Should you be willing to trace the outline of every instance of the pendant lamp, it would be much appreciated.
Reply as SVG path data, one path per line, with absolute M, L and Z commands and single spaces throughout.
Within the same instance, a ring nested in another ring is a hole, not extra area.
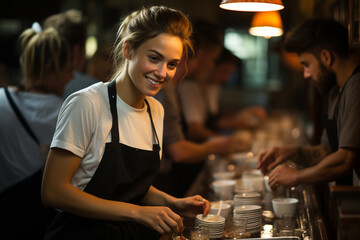
M 273 11 L 280 10 L 284 8 L 284 7 L 281 0 L 222 0 L 219 7 L 227 10 L 238 11 L 254 12 Z
M 283 33 L 283 27 L 281 17 L 278 11 L 270 11 L 268 12 L 259 12 L 255 13 L 251 23 L 251 28 L 250 26 L 249 32 L 251 35 L 260 36 L 264 37 L 268 39 L 272 37 L 281 36 Z

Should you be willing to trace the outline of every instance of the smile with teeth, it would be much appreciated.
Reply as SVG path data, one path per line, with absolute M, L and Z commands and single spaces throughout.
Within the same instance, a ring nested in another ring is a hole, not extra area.
M 159 81 L 156 81 L 148 77 L 145 77 L 148 82 L 153 85 L 159 85 L 163 82 Z

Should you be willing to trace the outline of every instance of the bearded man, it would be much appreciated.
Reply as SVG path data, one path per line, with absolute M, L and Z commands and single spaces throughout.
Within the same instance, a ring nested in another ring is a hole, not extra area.
M 272 148 L 260 154 L 257 167 L 265 174 L 269 172 L 269 186 L 275 188 L 278 184 L 288 186 L 295 186 L 299 184 L 315 184 L 332 181 L 342 185 L 347 184 L 352 184 L 352 170 L 359 167 L 360 153 L 360 65 L 350 54 L 347 29 L 339 23 L 331 20 L 317 19 L 309 19 L 288 33 L 285 38 L 284 44 L 287 51 L 297 53 L 299 59 L 304 68 L 304 78 L 308 79 L 316 84 L 321 92 L 328 93 L 329 98 L 327 114 L 324 118 L 324 125 L 325 129 L 322 136 L 321 145 L 313 146 L 308 148 L 292 147 Z M 289 158 L 305 168 L 299 169 L 292 168 L 284 164 Z

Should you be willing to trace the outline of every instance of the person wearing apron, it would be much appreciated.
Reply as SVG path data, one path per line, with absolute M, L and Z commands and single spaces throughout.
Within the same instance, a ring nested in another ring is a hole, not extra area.
M 331 150 L 332 153 L 336 152 L 339 148 L 338 126 L 339 106 L 340 101 L 342 97 L 344 90 L 350 78 L 360 72 L 360 65 L 358 65 L 354 70 L 352 74 L 349 78 L 345 83 L 343 87 L 339 92 L 338 99 L 337 97 L 335 108 L 333 113 L 333 117 L 329 119 L 327 115 L 323 115 L 323 123 Z M 340 178 L 336 180 L 336 185 L 352 185 L 352 176 L 351 174 Z
M 25 29 L 19 37 L 19 41 L 21 49 L 21 66 L 22 78 L 19 84 L 12 82 L 15 86 L 0 88 L 0 140 L 1 144 L 0 151 L 0 239 L 4 240 L 21 239 L 42 239 L 50 221 L 51 221 L 57 212 L 53 209 L 45 208 L 41 201 L 41 188 L 43 164 L 55 130 L 57 116 L 63 102 L 61 96 L 67 83 L 73 78 L 72 64 L 70 50 L 66 41 L 53 29 L 40 30 L 37 23 L 33 23 L 32 27 Z
M 193 217 L 200 213 L 209 213 L 210 203 L 199 195 L 185 198 L 175 198 L 153 187 L 152 183 L 159 169 L 162 139 L 163 109 L 160 103 L 152 97 L 174 76 L 177 64 L 186 48 L 191 31 L 190 21 L 179 11 L 165 7 L 149 7 L 135 12 L 124 19 L 119 30 L 119 37 L 115 47 L 115 56 L 123 56 L 118 72 L 114 74 L 114 80 L 109 83 L 98 83 L 71 95 L 65 102 L 60 112 L 56 129 L 44 173 L 42 192 L 43 202 L 47 205 L 61 210 L 47 231 L 45 239 L 158 239 L 160 235 L 180 231 L 183 227 L 182 221 L 179 215 Z M 148 31 L 140 32 L 145 28 L 151 28 L 159 34 L 150 36 Z
M 306 21 L 295 28 L 285 37 L 285 50 L 297 53 L 301 64 L 304 66 L 304 78 L 310 80 L 315 83 L 321 92 L 329 94 L 329 107 L 328 112 L 330 119 L 324 117 L 324 124 L 327 140 L 324 134 L 320 145 L 308 147 L 286 147 L 270 149 L 260 154 L 258 166 L 265 174 L 269 172 L 269 184 L 273 189 L 279 184 L 289 186 L 295 186 L 299 184 L 316 184 L 336 181 L 336 185 L 352 185 L 352 170 L 359 166 L 360 150 L 360 122 L 358 117 L 360 110 L 360 72 L 359 61 L 353 57 L 348 44 L 348 33 L 346 28 L 341 24 L 333 20 L 319 19 L 314 18 Z M 280 163 L 290 159 L 305 168 L 295 169 Z

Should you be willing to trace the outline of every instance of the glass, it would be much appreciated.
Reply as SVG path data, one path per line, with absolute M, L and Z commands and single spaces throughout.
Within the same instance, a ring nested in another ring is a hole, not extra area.
M 278 228 L 279 232 L 279 236 L 292 236 L 294 235 L 295 225 L 295 218 L 293 215 L 289 215 L 283 214 L 282 218 L 280 219 L 279 220 Z
M 247 222 L 247 218 L 232 218 L 225 227 L 224 235 L 226 238 L 239 239 L 244 238 L 248 238 L 252 235 L 248 232 L 246 232 Z
M 195 225 L 190 231 L 190 239 L 193 240 L 209 240 L 209 227 L 207 226 L 203 226 Z

